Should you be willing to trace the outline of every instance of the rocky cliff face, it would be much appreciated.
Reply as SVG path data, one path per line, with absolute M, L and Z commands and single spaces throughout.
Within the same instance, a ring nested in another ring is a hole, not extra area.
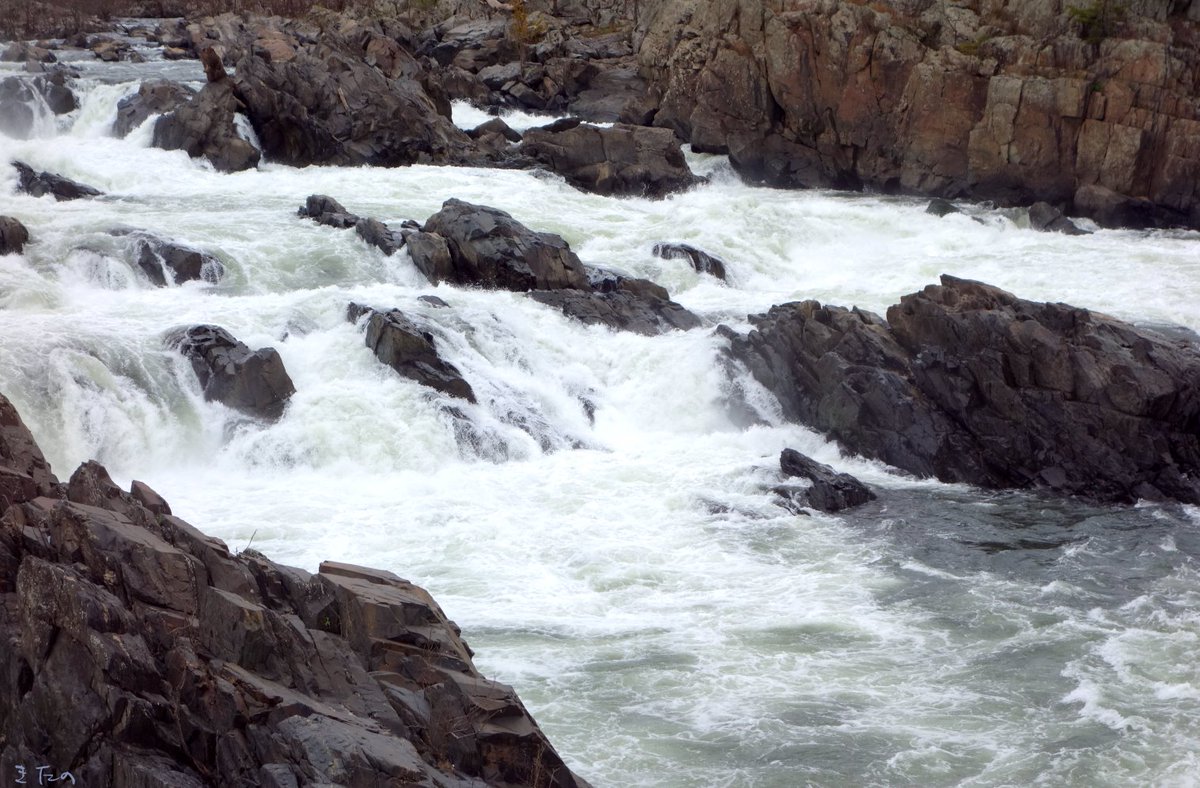
M 480 676 L 456 627 L 426 592 L 391 573 L 327 562 L 316 575 L 279 565 L 250 550 L 237 554 L 170 513 L 170 507 L 145 485 L 135 481 L 128 493 L 115 485 L 101 465 L 85 462 L 65 485 L 58 482 L 12 405 L 0 395 L 0 654 L 0 771 L 14 776 L 23 765 L 31 785 L 41 765 L 87 786 L 293 786 L 314 784 L 462 786 L 511 785 L 570 788 L 585 784 L 570 773 L 511 688 Z
M 647 4 L 639 61 L 663 95 L 654 124 L 673 128 L 700 150 L 728 152 L 739 171 L 754 180 L 785 187 L 863 187 L 1019 203 L 1047 200 L 1111 225 L 1200 224 L 1200 96 L 1200 1 L 1134 2 L 1101 29 L 1083 24 L 1063 0 L 886 0 L 660 0 Z

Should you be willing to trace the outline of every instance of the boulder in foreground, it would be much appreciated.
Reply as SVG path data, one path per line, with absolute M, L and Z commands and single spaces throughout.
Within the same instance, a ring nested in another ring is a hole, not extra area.
M 0 641 L 6 668 L 0 675 L 0 764 L 12 775 L 14 764 L 53 764 L 56 776 L 66 772 L 81 786 L 336 785 L 355 786 L 428 785 L 432 786 L 535 785 L 551 788 L 587 788 L 566 766 L 511 688 L 480 675 L 458 629 L 426 591 L 389 572 L 327 561 L 316 574 L 280 565 L 249 549 L 237 553 L 175 516 L 150 487 L 136 481 L 129 493 L 116 485 L 101 464 L 84 463 L 64 486 L 58 484 L 10 403 L 0 395 L 0 460 L 26 469 L 30 483 L 0 500 Z
M 1039 488 L 1111 502 L 1172 499 L 1188 503 L 1200 503 L 1200 351 L 1195 344 L 1138 328 L 1108 316 L 1066 305 L 1026 301 L 990 285 L 943 276 L 940 284 L 904 297 L 883 319 L 863 310 L 824 306 L 815 301 L 785 304 L 750 319 L 756 329 L 744 336 L 723 328 L 733 357 L 778 398 L 786 416 L 830 435 L 848 449 L 921 476 L 994 488 Z

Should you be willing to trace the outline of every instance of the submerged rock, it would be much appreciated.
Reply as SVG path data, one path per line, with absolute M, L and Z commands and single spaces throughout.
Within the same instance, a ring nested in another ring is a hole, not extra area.
M 79 785 L 498 785 L 586 788 L 568 769 L 510 687 L 481 676 L 458 629 L 427 592 L 390 572 L 334 562 L 322 563 L 316 575 L 272 562 L 252 549 L 237 553 L 170 513 L 164 501 L 141 482 L 125 493 L 98 463 L 86 463 L 71 478 L 65 502 L 59 486 L 11 404 L 0 395 L 0 460 L 41 474 L 44 479 L 0 497 L 0 638 L 8 669 L 0 673 L 0 735 L 7 757 L 26 764 L 52 760 L 57 773 L 69 771 Z
M 43 171 L 38 173 L 22 162 L 15 161 L 11 163 L 18 172 L 18 189 L 36 198 L 49 194 L 59 201 L 65 201 L 102 195 L 100 191 L 62 176 Z
M 989 285 L 943 276 L 942 283 L 905 297 L 888 311 L 888 321 L 862 310 L 824 306 L 814 301 L 786 304 L 750 319 L 756 329 L 745 337 L 723 328 L 732 355 L 778 398 L 786 416 L 829 434 L 848 449 L 921 476 L 994 488 L 1041 488 L 1113 502 L 1172 499 L 1200 503 L 1200 348 L 1073 306 L 1026 301 Z
M 581 124 L 564 130 L 532 129 L 524 135 L 519 151 L 561 175 L 572 185 L 582 190 L 603 195 L 663 197 L 702 182 L 688 167 L 677 139 L 671 130 L 618 124 L 608 129 Z
M 225 266 L 211 254 L 141 231 L 128 232 L 134 239 L 134 253 L 139 267 L 155 286 L 162 287 L 187 281 L 203 281 L 214 285 L 224 276 Z M 125 234 L 122 230 L 113 234 Z
M 1028 213 L 1031 227 L 1036 230 L 1044 232 L 1056 232 L 1068 235 L 1084 235 L 1089 234 L 1078 227 L 1059 210 L 1045 202 L 1036 202 L 1029 208 Z
M 4 255 L 16 253 L 22 253 L 25 245 L 29 240 L 29 234 L 27 228 L 17 219 L 7 216 L 0 216 L 0 255 Z
M 709 274 L 723 281 L 726 279 L 726 267 L 723 261 L 701 250 L 689 245 L 680 243 L 657 243 L 653 248 L 653 254 L 663 259 L 687 259 L 697 272 Z
M 832 468 L 792 449 L 783 449 L 780 458 L 781 471 L 787 476 L 811 480 L 812 486 L 800 494 L 808 505 L 823 512 L 833 513 L 864 504 L 875 499 L 875 495 L 867 486 L 851 475 L 837 472 Z
M 950 214 L 961 213 L 961 209 L 957 207 L 947 200 L 942 198 L 935 198 L 930 201 L 924 213 L 933 215 L 940 218 Z
M 282 415 L 287 401 L 296 391 L 277 351 L 270 347 L 252 351 L 223 328 L 211 325 L 198 325 L 172 332 L 167 338 L 167 344 L 189 358 L 202 387 L 206 400 L 216 400 L 252 416 L 274 421 Z
M 365 342 L 380 361 L 391 367 L 399 374 L 431 388 L 473 403 L 476 399 L 472 389 L 455 366 L 443 360 L 438 353 L 432 334 L 422 330 L 399 310 L 380 311 L 352 302 L 347 311 L 347 318 L 354 323 L 365 318 Z

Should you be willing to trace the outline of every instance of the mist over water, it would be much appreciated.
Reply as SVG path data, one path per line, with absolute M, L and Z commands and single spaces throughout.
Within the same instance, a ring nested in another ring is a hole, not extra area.
M 0 162 L 18 159 L 102 189 L 105 197 L 62 203 L 15 194 L 15 171 L 0 166 L 0 211 L 25 222 L 34 241 L 23 255 L 0 256 L 0 388 L 18 407 L 61 478 L 89 457 L 102 461 L 120 484 L 141 478 L 165 496 L 177 514 L 231 545 L 312 570 L 325 558 L 387 568 L 429 589 L 463 629 L 485 674 L 514 685 L 565 760 L 597 786 L 990 785 L 1195 785 L 1200 771 L 1200 570 L 1200 510 L 1175 505 L 1117 508 L 912 480 L 838 450 L 808 429 L 780 422 L 768 397 L 758 404 L 769 424 L 744 430 L 731 424 L 723 404 L 730 387 L 712 328 L 786 301 L 808 298 L 880 311 L 945 273 L 988 281 L 1029 299 L 1071 302 L 1130 320 L 1200 328 L 1200 237 L 1196 233 L 1103 231 L 1082 238 L 1031 232 L 1016 215 L 977 207 L 940 219 L 924 214 L 925 200 L 745 187 L 718 156 L 689 156 L 710 184 L 661 201 L 587 196 L 549 174 L 461 168 L 290 168 L 272 164 L 228 176 L 186 156 L 149 147 L 151 120 L 122 141 L 107 135 L 119 100 L 149 76 L 201 79 L 197 65 L 155 62 L 147 65 L 78 62 L 81 109 L 63 118 L 42 117 L 33 140 L 0 139 Z M 355 213 L 387 221 L 424 220 L 451 197 L 500 208 L 534 229 L 562 234 L 584 261 L 656 280 L 706 320 L 705 328 L 650 338 L 583 326 L 519 294 L 427 284 L 404 251 L 388 259 L 356 236 L 297 218 L 295 209 L 312 193 L 330 194 Z M 282 420 L 266 427 L 204 399 L 188 364 L 161 341 L 172 327 L 215 322 L 252 347 L 276 347 L 298 389 Z M 479 405 L 453 403 L 379 365 L 344 312 L 348 301 L 399 308 L 425 324 L 478 394 Z M 793 447 L 871 483 L 880 499 L 843 517 L 792 515 L 773 500 L 781 448 Z M 216 254 L 228 269 L 220 284 L 153 288 L 139 272 L 117 226 L 143 229 Z M 728 285 L 650 253 L 655 241 L 687 241 L 726 261 Z M 469 128 L 487 116 L 458 104 L 455 120 Z M 519 115 L 508 122 L 524 129 L 543 121 Z M 450 310 L 417 300 L 437 294 Z

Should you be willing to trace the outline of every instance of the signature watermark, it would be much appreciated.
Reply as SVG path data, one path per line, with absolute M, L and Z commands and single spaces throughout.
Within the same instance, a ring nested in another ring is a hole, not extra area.
M 76 785 L 76 779 L 70 771 L 59 771 L 48 765 L 38 766 L 31 769 L 19 764 L 15 766 L 15 778 L 14 783 L 20 785 L 50 785 L 61 782 Z

